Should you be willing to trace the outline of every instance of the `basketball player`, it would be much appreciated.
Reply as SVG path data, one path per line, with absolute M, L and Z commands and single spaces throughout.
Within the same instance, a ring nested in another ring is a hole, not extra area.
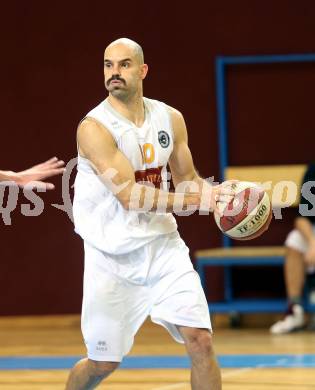
M 284 268 L 288 304 L 286 313 L 282 319 L 271 326 L 270 332 L 274 334 L 283 334 L 296 331 L 305 327 L 305 318 L 303 304 L 303 291 L 307 277 L 312 285 L 312 297 L 315 293 L 315 214 L 303 216 L 302 212 L 295 220 L 294 224 L 294 228 L 289 234 L 286 240 L 285 245 L 287 249 Z M 309 165 L 304 175 L 302 183 L 315 183 L 315 163 Z M 300 204 L 310 211 L 313 209 L 313 204 L 309 201 L 309 196 L 304 197 L 302 192 Z M 310 329 L 315 330 L 315 317 L 312 317 L 309 326 Z M 315 196 L 315 186 L 311 186 L 310 193 Z
M 54 157 L 42 163 L 20 172 L 6 171 L 0 171 L 0 182 L 10 181 L 15 183 L 21 187 L 25 186 L 31 182 L 36 187 L 45 188 L 48 190 L 54 189 L 54 184 L 42 181 L 50 177 L 60 174 L 64 172 L 64 162 L 60 160 L 56 157 Z
M 84 290 L 82 313 L 82 330 L 87 350 L 87 358 L 78 362 L 72 370 L 66 386 L 66 390 L 82 390 L 93 389 L 117 368 L 122 359 L 131 349 L 135 335 L 147 316 L 151 316 L 152 321 L 165 327 L 176 341 L 185 344 L 192 361 L 191 383 L 194 390 L 221 390 L 220 371 L 213 351 L 210 318 L 207 304 L 198 275 L 194 270 L 189 257 L 188 249 L 178 233 L 175 219 L 171 213 L 175 209 L 191 207 L 201 208 L 201 191 L 206 185 L 211 209 L 217 209 L 216 201 L 228 201 L 233 199 L 234 192 L 223 185 L 212 188 L 197 174 L 187 142 L 187 133 L 185 123 L 181 113 L 161 102 L 143 97 L 142 84 L 148 70 L 141 47 L 133 41 L 124 38 L 113 42 L 105 49 L 104 66 L 105 86 L 109 93 L 109 97 L 87 114 L 78 127 L 77 137 L 79 152 L 73 211 L 76 231 L 84 239 L 85 257 Z M 179 196 L 167 191 L 164 181 L 168 163 L 174 185 L 187 181 L 193 182 L 196 191 Z M 144 208 L 150 203 L 150 211 Z

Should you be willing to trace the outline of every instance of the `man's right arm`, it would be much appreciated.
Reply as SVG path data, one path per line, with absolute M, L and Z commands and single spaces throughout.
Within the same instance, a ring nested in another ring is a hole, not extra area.
M 142 210 L 146 201 L 150 206 L 148 211 L 173 212 L 174 208 L 186 207 L 190 205 L 199 207 L 200 203 L 200 192 L 185 194 L 181 197 L 176 197 L 177 194 L 154 188 L 150 186 L 136 183 L 135 180 L 134 170 L 130 162 L 127 158 L 118 148 L 112 135 L 105 127 L 95 120 L 91 118 L 87 118 L 79 125 L 77 136 L 80 155 L 90 161 L 93 167 L 104 183 L 114 194 L 125 209 L 134 210 Z
M 310 222 L 308 218 L 304 217 L 298 217 L 295 221 L 295 225 L 296 229 L 300 232 L 307 242 L 308 244 L 308 249 L 305 255 L 305 259 L 307 263 L 311 265 L 315 265 L 315 236 L 312 223 Z

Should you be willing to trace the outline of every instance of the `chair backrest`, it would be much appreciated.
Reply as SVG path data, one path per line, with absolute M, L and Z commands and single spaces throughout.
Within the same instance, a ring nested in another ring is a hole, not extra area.
M 273 207 L 283 207 L 298 206 L 300 199 L 300 189 L 302 180 L 308 165 L 285 165 L 251 166 L 231 166 L 226 168 L 225 173 L 225 180 L 230 180 L 235 179 L 235 180 L 256 182 L 262 185 L 268 193 L 272 202 Z

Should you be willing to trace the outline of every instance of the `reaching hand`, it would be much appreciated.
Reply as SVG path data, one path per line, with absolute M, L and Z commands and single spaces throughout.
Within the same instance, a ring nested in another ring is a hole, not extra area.
M 53 184 L 48 182 L 42 181 L 50 177 L 61 174 L 65 171 L 64 162 L 56 157 L 53 157 L 45 162 L 41 163 L 21 172 L 13 173 L 13 179 L 19 186 L 24 187 L 28 184 L 32 184 L 35 188 L 45 188 L 43 189 L 51 190 L 55 188 Z

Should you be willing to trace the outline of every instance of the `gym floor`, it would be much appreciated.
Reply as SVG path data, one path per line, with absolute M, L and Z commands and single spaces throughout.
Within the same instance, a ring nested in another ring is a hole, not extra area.
M 248 327 L 241 329 L 232 329 L 222 326 L 216 326 L 215 322 L 215 348 L 222 368 L 223 386 L 224 390 L 275 390 L 308 390 L 315 389 L 315 332 L 304 331 L 289 335 L 275 336 L 270 335 L 267 328 Z M 63 390 L 70 367 L 85 353 L 80 331 L 80 317 L 75 316 L 19 317 L 1 317 L 0 322 L 0 390 Z M 100 389 L 115 390 L 190 390 L 189 377 L 189 361 L 186 356 L 184 346 L 176 343 L 163 328 L 152 323 L 149 319 L 143 326 L 136 337 L 135 344 L 131 352 L 124 360 L 121 367 L 99 387 Z

